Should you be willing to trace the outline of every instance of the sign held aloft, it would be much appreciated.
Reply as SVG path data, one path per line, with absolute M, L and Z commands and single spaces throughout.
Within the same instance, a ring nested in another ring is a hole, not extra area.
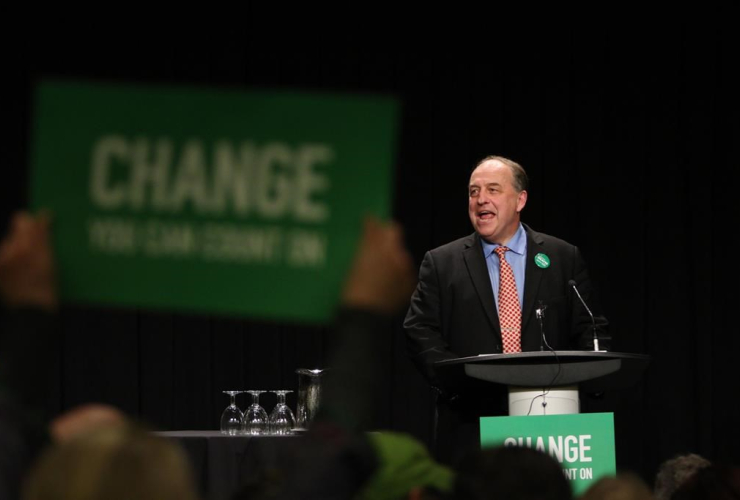
M 247 92 L 166 87 L 58 83 L 45 83 L 38 87 L 32 172 L 32 201 L 34 206 L 53 212 L 55 249 L 59 263 L 62 299 L 67 301 L 317 322 L 329 321 L 337 302 L 341 285 L 355 249 L 364 215 L 389 216 L 397 114 L 397 103 L 388 97 L 305 94 L 290 92 Z

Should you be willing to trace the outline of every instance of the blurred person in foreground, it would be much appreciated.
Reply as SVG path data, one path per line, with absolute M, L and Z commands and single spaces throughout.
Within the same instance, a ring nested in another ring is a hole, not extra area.
M 0 499 L 5 500 L 18 498 L 21 481 L 31 464 L 43 448 L 51 442 L 63 442 L 88 430 L 121 422 L 123 418 L 121 411 L 107 405 L 93 404 L 81 405 L 60 416 L 50 415 L 46 408 L 46 400 L 54 380 L 50 371 L 59 352 L 59 345 L 56 333 L 58 299 L 55 264 L 49 239 L 51 222 L 47 213 L 35 216 L 25 212 L 18 212 L 12 218 L 8 233 L 0 242 Z
M 79 434 L 59 445 L 50 447 L 41 457 L 26 480 L 23 496 L 23 500 L 198 500 L 190 464 L 181 448 L 173 441 L 155 435 L 146 429 L 131 423 L 119 425 L 102 427 Z
M 656 500 L 670 500 L 673 494 L 681 485 L 698 471 L 711 465 L 711 462 L 698 454 L 690 453 L 676 456 L 665 461 L 660 465 L 655 479 L 654 494 Z
M 740 466 L 724 464 L 713 464 L 698 470 L 683 482 L 673 494 L 670 500 L 740 500 Z
M 458 464 L 453 498 L 475 500 L 569 500 L 573 498 L 570 486 L 562 471 L 562 466 L 552 457 L 534 449 L 523 447 L 508 447 L 501 446 L 470 452 Z
M 627 474 L 620 474 L 615 477 L 604 477 L 595 482 L 580 498 L 580 500 L 651 500 L 654 498 L 651 491 L 644 481 L 634 474 L 629 473 Z
M 104 405 L 84 405 L 49 421 L 42 412 L 52 358 L 59 354 L 55 332 L 57 297 L 55 267 L 49 241 L 50 222 L 47 216 L 15 215 L 11 231 L 0 246 L 0 291 L 8 313 L 3 315 L 0 344 L 0 500 L 18 498 L 18 486 L 38 452 L 50 441 L 56 442 L 43 457 L 27 482 L 26 499 L 115 498 L 117 493 L 140 498 L 192 498 L 191 479 L 172 445 L 130 427 L 120 411 Z M 280 498 L 363 499 L 430 498 L 452 485 L 452 472 L 433 461 L 422 445 L 408 436 L 393 433 L 361 434 L 373 403 L 365 397 L 375 380 L 380 349 L 389 339 L 394 314 L 404 308 L 415 282 L 409 256 L 403 246 L 400 227 L 368 219 L 342 297 L 342 306 L 336 315 L 332 376 L 327 379 L 325 393 L 327 401 L 294 461 L 296 467 L 281 471 L 275 482 L 261 479 L 243 489 L 241 498 Z M 152 466 L 157 457 L 169 464 L 163 468 Z
M 422 444 L 410 436 L 394 432 L 367 432 L 368 421 L 373 409 L 372 390 L 383 365 L 379 361 L 384 346 L 392 341 L 394 319 L 406 306 L 415 281 L 411 259 L 404 246 L 400 227 L 394 223 L 383 223 L 368 217 L 351 269 L 346 278 L 340 306 L 333 323 L 329 369 L 322 385 L 322 400 L 319 413 L 289 461 L 278 469 L 246 469 L 247 479 L 235 499 L 338 499 L 374 500 L 427 499 L 441 498 L 451 490 L 454 475 L 450 469 L 435 462 Z

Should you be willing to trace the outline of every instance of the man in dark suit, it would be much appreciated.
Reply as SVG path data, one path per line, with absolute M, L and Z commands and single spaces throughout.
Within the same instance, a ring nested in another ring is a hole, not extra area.
M 533 351 L 544 349 L 585 349 L 593 347 L 593 322 L 568 282 L 574 281 L 582 297 L 595 313 L 597 328 L 606 327 L 606 320 L 599 316 L 585 262 L 576 247 L 560 239 L 537 232 L 520 222 L 520 214 L 527 202 L 527 176 L 522 167 L 509 159 L 493 156 L 480 161 L 472 173 L 469 185 L 469 216 L 476 233 L 427 252 L 421 266 L 418 284 L 404 323 L 410 355 L 417 366 L 438 392 L 437 453 L 440 459 L 451 461 L 457 454 L 455 448 L 462 450 L 478 443 L 478 417 L 486 415 L 506 415 L 506 392 L 489 388 L 472 394 L 438 377 L 434 367 L 435 362 L 459 357 L 506 352 Z M 545 310 L 542 327 L 534 315 L 537 308 Z

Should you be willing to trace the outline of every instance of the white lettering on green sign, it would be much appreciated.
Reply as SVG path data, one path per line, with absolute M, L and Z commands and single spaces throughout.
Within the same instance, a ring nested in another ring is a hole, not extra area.
M 227 140 L 218 141 L 213 145 L 210 166 L 203 141 L 195 139 L 188 141 L 177 150 L 173 141 L 164 137 L 155 141 L 145 138 L 128 139 L 119 135 L 108 135 L 100 138 L 93 146 L 89 190 L 91 199 L 96 207 L 106 210 L 126 209 L 137 211 L 146 209 L 162 213 L 177 213 L 188 207 L 198 214 L 209 215 L 221 215 L 229 209 L 239 216 L 255 215 L 268 219 L 291 217 L 297 221 L 308 223 L 323 223 L 329 218 L 329 208 L 323 197 L 330 187 L 328 176 L 318 168 L 330 164 L 336 157 L 331 147 L 321 144 L 302 144 L 296 147 L 280 142 L 272 142 L 260 147 L 250 142 L 243 142 L 237 145 Z
M 534 438 L 530 436 L 524 437 L 509 437 L 504 440 L 504 446 L 517 446 L 537 449 L 537 450 L 548 454 L 556 459 L 561 463 L 566 462 L 570 463 L 577 462 L 592 462 L 592 457 L 587 454 L 591 451 L 591 447 L 588 443 L 592 436 L 590 435 L 570 435 L 566 436 L 548 436 L 546 441 L 543 436 L 538 436 Z
M 323 232 L 313 229 L 294 229 L 288 232 L 277 226 L 258 226 L 241 224 L 208 222 L 204 223 L 190 222 L 176 222 L 158 219 L 137 220 L 133 218 L 99 216 L 89 220 L 87 225 L 91 250 L 96 254 L 124 256 L 171 257 L 182 259 L 196 259 L 206 262 L 275 265 L 284 264 L 292 268 L 313 269 L 326 267 L 328 259 L 328 238 Z
M 283 235 L 279 228 L 260 228 L 237 226 L 230 224 L 209 223 L 203 226 L 202 235 L 202 245 L 201 252 L 204 259 L 208 261 L 241 262 L 261 262 L 266 263 L 277 262 L 280 256 L 281 247 L 283 240 Z

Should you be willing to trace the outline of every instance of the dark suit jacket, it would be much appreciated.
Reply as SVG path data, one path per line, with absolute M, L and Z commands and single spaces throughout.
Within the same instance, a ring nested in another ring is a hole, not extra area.
M 436 379 L 432 364 L 438 360 L 502 352 L 501 331 L 492 288 L 479 236 L 475 233 L 427 252 L 421 266 L 418 285 L 411 302 L 404 324 L 410 355 L 421 371 L 434 386 L 444 388 L 444 384 Z M 535 317 L 535 310 L 540 303 L 546 305 L 544 329 L 548 344 L 555 350 L 570 349 L 587 349 L 593 347 L 592 320 L 567 282 L 574 279 L 582 296 L 596 317 L 597 325 L 603 330 L 607 321 L 600 315 L 585 263 L 577 247 L 557 238 L 534 231 L 525 225 L 527 237 L 527 254 L 522 315 L 522 351 L 540 350 L 542 338 L 539 322 Z M 546 254 L 551 264 L 545 268 L 537 266 L 534 259 L 537 254 Z

